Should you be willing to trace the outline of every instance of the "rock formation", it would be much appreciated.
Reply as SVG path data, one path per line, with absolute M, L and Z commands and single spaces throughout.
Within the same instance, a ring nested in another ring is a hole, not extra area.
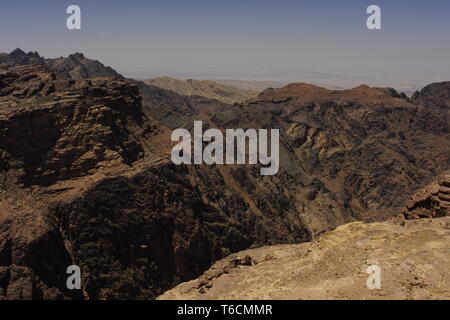
M 450 111 L 450 81 L 445 82 L 434 83 L 427 86 L 420 91 L 417 91 L 412 97 L 412 99 L 415 103 L 431 108 L 439 109 L 443 111 Z
M 450 239 L 450 216 L 433 220 L 426 219 L 422 220 L 408 221 L 405 226 L 388 222 L 367 224 L 362 222 L 356 222 L 342 226 L 312 242 L 295 245 L 282 245 L 248 250 L 234 254 L 216 263 L 198 279 L 181 284 L 157 298 L 161 300 L 180 299 L 184 300 L 197 299 L 281 299 L 285 300 L 330 299 L 392 299 L 397 300 L 450 299 L 450 272 L 448 268 L 450 261 L 449 243 Z M 375 264 L 380 270 L 380 289 L 370 290 L 367 285 L 368 277 L 367 268 Z
M 432 183 L 413 195 L 411 199 L 407 201 L 403 213 L 404 217 L 407 219 L 432 218 L 450 215 L 450 170 L 440 175 L 437 180 L 432 182 Z

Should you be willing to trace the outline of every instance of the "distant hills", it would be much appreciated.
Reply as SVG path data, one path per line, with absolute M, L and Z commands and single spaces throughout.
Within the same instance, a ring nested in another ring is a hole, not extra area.
M 211 80 L 195 80 L 191 79 L 187 80 L 181 80 L 169 77 L 160 77 L 143 81 L 146 85 L 152 85 L 166 90 L 170 90 L 181 95 L 190 96 L 199 96 L 217 100 L 226 103 L 230 103 L 243 102 L 249 99 L 257 96 L 260 90 L 250 90 L 238 88 Z

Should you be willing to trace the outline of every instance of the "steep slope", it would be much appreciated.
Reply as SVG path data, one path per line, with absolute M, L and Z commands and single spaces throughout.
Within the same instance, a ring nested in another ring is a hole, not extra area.
M 77 80 L 62 78 L 51 72 L 43 65 L 38 66 L 26 65 L 12 68 L 1 65 L 0 71 L 0 298 L 17 299 L 42 299 L 83 298 L 82 292 L 68 290 L 65 284 L 67 267 L 74 263 L 69 243 L 61 237 L 61 229 L 53 223 L 54 217 L 48 214 L 50 205 L 55 201 L 67 201 L 106 176 L 132 172 L 130 164 L 137 162 L 146 154 L 151 159 L 158 156 L 164 145 L 158 145 L 158 136 L 166 134 L 164 130 L 155 126 L 156 122 L 142 114 L 138 89 L 123 80 L 103 79 Z M 152 147 L 147 143 L 152 137 L 154 141 Z
M 362 86 L 350 90 L 334 91 L 303 84 L 293 84 L 278 90 L 267 91 L 243 106 L 239 126 L 247 127 L 262 121 L 264 126 L 276 126 L 283 131 L 285 147 L 290 152 L 298 167 L 302 168 L 311 176 L 317 176 L 331 192 L 343 195 L 356 212 L 383 210 L 387 208 L 399 208 L 419 184 L 449 167 L 450 163 L 450 151 L 449 118 L 409 103 L 407 98 L 390 89 L 381 89 Z
M 190 79 L 185 81 L 168 77 L 161 77 L 143 81 L 145 84 L 158 87 L 166 90 L 170 90 L 181 95 L 192 96 L 199 96 L 211 99 L 215 99 L 222 102 L 230 104 L 238 102 L 242 102 L 258 95 L 257 91 L 241 89 L 209 80 L 194 80 Z
M 182 127 L 191 129 L 193 120 L 204 120 L 205 126 L 222 128 L 280 128 L 281 140 L 281 171 L 277 176 L 262 178 L 252 174 L 253 170 L 245 170 L 242 181 L 236 184 L 251 185 L 246 192 L 249 199 L 256 199 L 260 210 L 272 205 L 272 190 L 265 190 L 268 181 L 278 186 L 284 186 L 290 208 L 302 216 L 303 221 L 313 235 L 329 230 L 352 219 L 386 219 L 400 211 L 405 201 L 410 195 L 437 175 L 450 167 L 450 123 L 448 115 L 412 104 L 406 96 L 388 88 L 373 88 L 362 86 L 349 90 L 330 90 L 306 84 L 293 84 L 282 88 L 267 90 L 257 97 L 242 104 L 229 107 L 211 104 L 201 105 L 196 101 L 180 100 L 172 110 L 159 95 L 143 93 L 144 110 L 172 129 Z M 240 174 L 233 173 L 232 178 Z
M 416 103 L 425 106 L 429 108 L 434 108 L 446 112 L 450 111 L 450 81 L 446 82 L 434 83 L 427 86 L 420 91 L 415 92 L 411 99 Z
M 417 299 L 450 299 L 450 272 L 447 267 L 450 262 L 450 228 L 450 217 L 433 220 L 421 220 L 409 221 L 403 226 L 388 222 L 367 224 L 359 222 L 344 225 L 312 242 L 296 245 L 284 245 L 247 250 L 230 256 L 218 262 L 198 279 L 184 283 L 158 297 L 159 300 L 186 299 L 279 299 L 299 300 L 312 299 L 400 299 L 404 300 Z M 366 271 L 371 264 L 380 267 L 381 289 L 368 290 L 367 283 L 369 275 Z
M 0 298 L 15 299 L 40 299 L 80 298 L 91 299 L 134 298 L 149 299 L 181 282 L 196 277 L 215 261 L 231 253 L 256 245 L 307 241 L 311 237 L 294 211 L 282 213 L 283 207 L 269 206 L 261 213 L 230 179 L 228 171 L 210 167 L 177 167 L 167 160 L 170 150 L 170 132 L 142 112 L 138 87 L 121 78 L 70 79 L 53 73 L 45 66 L 1 67 L 0 73 L 0 133 L 0 182 Z M 68 291 L 65 283 L 66 277 L 65 268 L 72 264 L 79 265 L 83 271 L 83 292 Z M 267 192 L 274 193 L 278 186 L 267 185 Z M 282 194 L 272 197 L 287 202 Z

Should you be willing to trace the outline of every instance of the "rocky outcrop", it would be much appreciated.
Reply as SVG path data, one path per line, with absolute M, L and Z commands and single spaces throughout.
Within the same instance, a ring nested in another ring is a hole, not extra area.
M 433 182 L 412 196 L 411 199 L 407 201 L 403 213 L 404 217 L 407 219 L 432 218 L 450 215 L 450 171 L 446 171 L 438 177 L 436 181 Z
M 434 83 L 427 86 L 420 91 L 415 92 L 413 96 L 412 95 L 412 100 L 417 104 L 432 108 L 446 112 L 450 111 L 450 81 L 446 82 Z
M 285 300 L 328 299 L 393 299 L 398 300 L 449 299 L 450 273 L 447 266 L 450 262 L 450 254 L 448 244 L 450 240 L 449 217 L 439 219 L 407 221 L 405 226 L 388 222 L 367 224 L 359 222 L 344 225 L 312 242 L 296 245 L 284 245 L 247 250 L 230 256 L 216 263 L 198 279 L 181 284 L 157 298 L 160 300 L 221 299 L 281 299 Z M 367 285 L 369 275 L 366 268 L 375 265 L 380 268 L 380 289 L 369 289 Z
M 18 172 L 18 176 L 25 185 L 51 185 L 57 181 L 86 175 L 94 172 L 103 166 L 110 166 L 123 163 L 129 164 L 144 156 L 144 140 L 152 134 L 155 128 L 142 112 L 140 107 L 141 99 L 138 88 L 118 78 L 112 79 L 71 80 L 58 78 L 56 74 L 51 72 L 44 66 L 21 66 L 13 68 L 0 67 L 0 102 L 2 107 L 0 111 L 1 157 L 3 166 Z

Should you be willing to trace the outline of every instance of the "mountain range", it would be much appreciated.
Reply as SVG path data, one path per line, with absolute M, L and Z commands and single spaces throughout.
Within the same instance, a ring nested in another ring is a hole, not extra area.
M 357 221 L 372 223 L 403 215 L 405 203 L 416 192 L 450 168 L 450 112 L 448 101 L 449 87 L 445 84 L 434 84 L 410 98 L 390 88 L 374 88 L 363 85 L 349 90 L 331 90 L 304 83 L 290 84 L 281 88 L 269 89 L 243 102 L 230 104 L 198 95 L 185 95 L 144 82 L 125 78 L 112 69 L 79 54 L 57 59 L 44 59 L 38 54 L 17 50 L 0 56 L 0 152 L 0 299 L 142 299 L 155 298 L 182 282 L 195 279 L 217 261 L 239 251 L 268 245 L 291 244 L 315 241 L 340 226 Z M 260 177 L 258 166 L 250 165 L 175 165 L 170 161 L 171 131 L 176 128 L 192 129 L 193 120 L 202 120 L 207 127 L 226 128 L 278 128 L 280 132 L 280 171 L 276 176 Z M 74 264 L 81 267 L 83 291 L 69 291 L 66 286 L 66 267 Z

